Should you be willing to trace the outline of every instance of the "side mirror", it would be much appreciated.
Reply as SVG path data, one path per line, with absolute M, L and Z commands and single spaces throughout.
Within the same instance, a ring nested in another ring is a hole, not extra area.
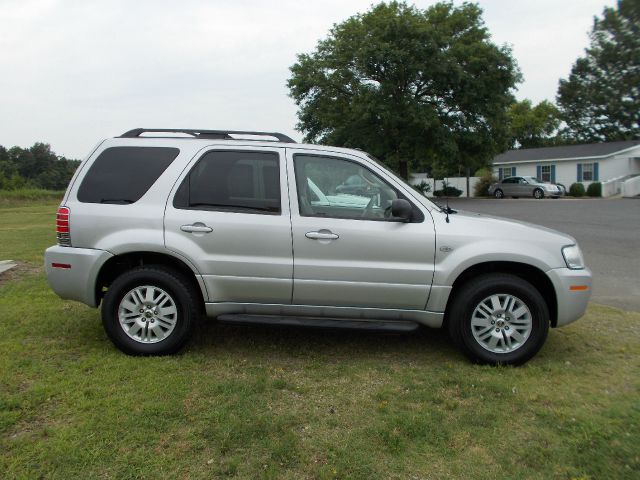
M 391 208 L 391 213 L 393 217 L 399 218 L 406 222 L 410 222 L 412 215 L 412 206 L 407 200 L 403 199 L 396 199 L 392 201 Z

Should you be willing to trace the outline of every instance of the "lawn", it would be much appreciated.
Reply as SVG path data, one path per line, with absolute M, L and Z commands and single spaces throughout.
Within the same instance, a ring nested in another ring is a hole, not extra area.
M 130 358 L 118 352 L 104 335 L 97 310 L 58 299 L 48 288 L 41 269 L 42 250 L 53 241 L 55 202 L 0 207 L 0 258 L 22 261 L 19 271 L 0 277 L 0 478 L 304 478 L 493 479 L 497 478 L 582 479 L 638 478 L 640 467 L 640 315 L 593 304 L 583 319 L 565 328 L 551 331 L 547 343 L 538 356 L 522 368 L 495 368 L 470 365 L 450 344 L 441 332 L 428 330 L 410 336 L 222 326 L 204 321 L 182 355 L 160 358 Z

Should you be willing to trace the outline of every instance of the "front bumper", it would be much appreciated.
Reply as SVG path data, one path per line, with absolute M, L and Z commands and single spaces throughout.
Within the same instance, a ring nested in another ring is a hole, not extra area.
M 592 291 L 592 272 L 587 268 L 579 270 L 574 270 L 567 268 L 557 268 L 546 272 L 553 284 L 556 293 L 557 303 L 557 321 L 555 326 L 561 326 L 566 325 L 582 317 L 587 307 Z
M 98 274 L 102 266 L 113 254 L 103 250 L 53 246 L 46 249 L 44 258 L 46 275 L 49 285 L 57 295 L 64 299 L 79 301 L 93 307 L 97 307 L 97 301 L 95 287 Z

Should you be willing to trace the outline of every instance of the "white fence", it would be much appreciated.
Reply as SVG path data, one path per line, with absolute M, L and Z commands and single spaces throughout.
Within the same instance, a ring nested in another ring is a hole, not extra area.
M 602 182 L 602 197 L 608 197 L 620 194 L 625 197 L 632 197 L 640 195 L 640 178 L 639 174 L 632 174 L 618 177 Z
M 620 179 L 625 177 L 616 178 L 606 181 L 602 182 L 602 197 L 608 197 L 620 194 L 621 192 L 621 183 Z
M 432 178 L 427 178 L 427 174 L 411 174 L 409 182 L 412 185 L 417 185 L 424 181 L 425 181 L 430 185 L 431 189 L 426 195 L 428 197 L 432 197 L 434 191 L 443 189 L 443 182 L 462 191 L 461 197 L 466 197 L 467 195 L 466 187 L 467 177 L 449 177 L 444 180 L 436 180 Z M 470 188 L 469 196 L 474 197 L 474 187 L 479 181 L 481 177 L 469 177 L 469 190 Z
M 621 192 L 623 197 L 634 197 L 640 195 L 640 176 L 635 176 L 623 182 L 621 186 Z

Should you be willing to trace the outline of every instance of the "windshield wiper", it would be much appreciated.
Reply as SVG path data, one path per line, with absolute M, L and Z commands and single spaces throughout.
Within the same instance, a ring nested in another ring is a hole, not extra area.
M 129 204 L 134 203 L 134 200 L 128 199 L 102 199 L 101 198 L 100 203 L 104 203 L 123 204 Z
M 439 207 L 444 213 L 449 214 L 453 214 L 458 213 L 458 211 L 453 209 L 448 205 L 443 206 L 439 204 L 438 205 Z

